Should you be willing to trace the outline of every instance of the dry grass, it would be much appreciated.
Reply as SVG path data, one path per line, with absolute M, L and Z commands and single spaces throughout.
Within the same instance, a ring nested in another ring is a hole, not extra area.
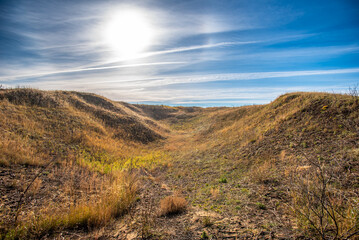
M 0 166 L 9 166 L 12 164 L 20 164 L 37 166 L 45 164 L 42 158 L 44 156 L 40 153 L 37 153 L 35 149 L 28 143 L 24 141 L 20 138 L 16 136 L 3 136 L 0 143 Z
M 42 207 L 41 212 L 22 220 L 14 227 L 8 229 L 4 236 L 4 239 L 17 239 L 40 238 L 45 235 L 58 230 L 80 228 L 87 229 L 89 230 L 105 226 L 107 224 L 113 219 L 118 217 L 125 213 L 129 207 L 135 200 L 137 188 L 136 180 L 135 176 L 126 174 L 124 175 L 117 175 L 116 179 L 108 186 L 95 195 L 97 196 L 90 200 L 80 199 L 77 204 L 71 206 L 67 209 L 55 203 Z
M 188 203 L 187 202 L 185 198 L 177 196 L 168 196 L 166 197 L 160 201 L 160 207 L 161 215 L 169 215 L 178 214 L 183 212 L 186 211 Z
M 39 191 L 42 185 L 42 180 L 38 178 L 36 178 L 29 189 L 28 192 L 30 195 L 35 196 Z
M 173 185 L 187 190 L 191 202 L 197 206 L 223 214 L 236 213 L 246 219 L 259 209 L 255 203 L 265 203 L 266 210 L 260 213 L 260 219 L 256 227 L 261 228 L 260 222 L 264 219 L 276 219 L 278 225 L 282 224 L 280 218 L 290 218 L 294 223 L 297 217 L 290 214 L 289 207 L 283 203 L 289 202 L 294 197 L 289 194 L 291 174 L 305 174 L 314 169 L 304 161 L 302 151 L 314 158 L 322 158 L 326 160 L 322 163 L 329 168 L 334 167 L 336 162 L 343 162 L 342 166 L 333 168 L 338 174 L 335 181 L 331 179 L 331 186 L 342 192 L 346 192 L 347 203 L 340 205 L 341 199 L 340 195 L 332 195 L 332 203 L 346 212 L 340 212 L 344 217 L 350 209 L 353 216 L 342 218 L 338 228 L 347 230 L 339 230 L 339 236 L 352 227 L 351 233 L 358 230 L 358 219 L 353 218 L 357 209 L 350 204 L 356 202 L 358 198 L 356 189 L 358 185 L 358 157 L 338 157 L 342 153 L 348 154 L 354 152 L 358 148 L 359 112 L 358 98 L 354 98 L 350 96 L 324 93 L 293 93 L 283 95 L 271 103 L 266 105 L 231 108 L 205 109 L 196 117 L 173 127 L 183 134 L 168 141 L 168 149 L 177 153 L 173 155 L 173 165 L 174 169 L 171 173 Z M 293 235 L 307 233 L 309 237 L 315 237 L 314 233 L 308 230 L 309 226 L 308 221 L 301 225 L 299 230 L 287 228 Z M 216 197 L 219 176 L 227 176 L 228 183 L 220 185 L 224 199 Z M 328 223 L 327 234 L 333 231 L 333 223 Z M 297 200 L 297 205 L 303 207 L 304 203 Z M 302 191 L 299 196 L 306 198 Z M 270 214 L 271 210 L 277 214 Z
M 251 171 L 248 172 L 250 178 L 254 183 L 263 184 L 272 184 L 277 185 L 275 184 L 279 182 L 281 176 L 280 173 L 274 163 L 270 160 L 267 160 L 263 162 L 264 163 L 254 165 Z
M 317 173 L 313 167 L 302 159 L 302 151 L 313 158 L 324 157 L 323 164 L 329 168 L 337 161 L 346 163 L 334 168 L 336 179 L 330 183 L 330 203 L 340 214 L 339 232 L 344 236 L 348 228 L 358 226 L 355 204 L 358 198 L 355 192 L 358 185 L 358 150 L 359 102 L 357 97 L 322 93 L 294 93 L 282 95 L 270 104 L 235 108 L 192 108 L 134 105 L 114 102 L 92 94 L 69 92 L 47 92 L 30 89 L 16 89 L 0 91 L 0 166 L 16 176 L 6 185 L 15 192 L 22 192 L 21 185 L 26 185 L 33 174 L 42 169 L 55 153 L 60 160 L 36 181 L 25 198 L 18 224 L 15 228 L 8 228 L 7 237 L 38 238 L 51 232 L 80 227 L 90 229 L 106 225 L 114 218 L 124 213 L 135 197 L 135 186 L 124 179 L 126 170 L 138 167 L 152 168 L 161 164 L 168 164 L 168 181 L 186 193 L 190 202 L 204 209 L 226 214 L 237 214 L 246 219 L 261 210 L 256 220 L 275 218 L 280 226 L 281 217 L 297 219 L 303 232 L 311 232 L 309 223 L 297 216 L 290 216 L 282 203 L 291 201 L 297 209 L 304 211 L 307 205 L 305 191 L 290 195 L 289 179 L 294 173 L 298 177 Z M 188 203 L 183 197 L 171 196 L 160 200 L 161 215 L 169 215 L 185 211 Z M 5 227 L 12 213 L 10 208 L 0 212 Z M 328 232 L 333 231 L 333 223 L 328 221 Z M 257 203 L 265 204 L 265 210 L 260 208 Z M 26 171 L 22 173 L 15 172 L 25 167 Z M 315 189 L 311 186 L 306 189 L 313 193 Z M 14 193 L 11 200 L 16 201 L 18 197 Z M 52 193 L 58 193 L 55 199 L 51 199 Z M 218 182 L 221 176 L 225 176 L 225 181 Z M 259 220 L 257 230 L 264 221 Z M 291 235 L 299 231 L 291 229 Z M 2 206 L 9 204 L 5 199 Z M 338 157 L 342 151 L 344 158 Z
M 211 196 L 214 200 L 218 199 L 220 194 L 220 189 L 218 188 L 211 188 L 210 190 Z
M 146 117 L 134 112 L 127 106 L 112 102 L 107 99 L 94 95 L 79 94 L 71 92 L 48 92 L 31 89 L 8 89 L 0 92 L 0 166 L 13 175 L 15 179 L 3 179 L 12 190 L 2 204 L 0 214 L 2 224 L 0 231 L 0 239 L 33 238 L 64 229 L 80 227 L 90 229 L 106 225 L 113 219 L 124 213 L 135 198 L 136 190 L 134 177 L 126 174 L 126 168 L 139 167 L 153 165 L 165 157 L 159 152 L 155 152 L 142 143 L 157 139 L 161 128 L 157 126 L 148 126 Z M 33 182 L 30 188 L 26 193 L 19 209 L 19 217 L 15 228 L 13 222 L 14 210 L 5 208 L 12 201 L 19 201 L 19 193 L 23 192 L 35 174 L 43 170 L 43 166 L 47 164 L 55 153 L 59 159 L 47 169 Z M 126 137 L 121 137 L 117 129 L 127 131 Z M 146 132 L 142 137 L 134 128 Z M 130 159 L 134 159 L 136 164 L 129 164 Z M 153 136 L 147 135 L 153 132 Z M 26 171 L 21 170 L 26 167 Z

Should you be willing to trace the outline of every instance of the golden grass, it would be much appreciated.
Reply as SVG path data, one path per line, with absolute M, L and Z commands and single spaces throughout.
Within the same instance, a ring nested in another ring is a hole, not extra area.
M 338 178 L 333 181 L 332 185 L 344 191 L 352 192 L 357 184 L 357 157 L 348 162 L 348 157 L 341 158 L 338 154 L 340 151 L 347 152 L 357 148 L 356 142 L 358 130 L 359 108 L 358 97 L 354 100 L 352 96 L 324 93 L 293 93 L 282 95 L 270 104 L 258 106 L 250 106 L 235 108 L 219 108 L 213 111 L 205 109 L 194 118 L 174 124 L 172 129 L 180 133 L 166 143 L 166 149 L 172 152 L 174 169 L 172 176 L 180 176 L 172 182 L 186 189 L 190 189 L 190 200 L 198 206 L 204 206 L 206 210 L 211 206 L 214 210 L 230 212 L 233 208 L 229 203 L 246 192 L 251 192 L 245 200 L 250 204 L 264 199 L 263 195 L 274 196 L 264 200 L 277 201 L 280 206 L 292 197 L 286 195 L 292 173 L 299 174 L 306 173 L 312 169 L 303 159 L 302 151 L 315 158 L 324 157 L 326 162 L 329 166 L 338 161 L 345 163 Z M 220 202 L 217 197 L 216 185 L 210 186 L 224 174 L 229 178 L 228 184 L 221 186 L 228 199 L 228 203 Z M 340 220 L 344 222 L 352 222 L 345 227 L 338 227 L 348 230 L 351 226 L 357 229 L 358 219 L 349 216 Z M 346 211 L 350 208 L 354 216 L 357 209 L 350 204 L 340 206 Z M 344 194 L 352 201 L 357 201 L 357 194 Z M 232 181 L 243 182 L 245 187 L 234 187 Z M 339 196 L 333 196 L 335 201 L 340 201 Z M 267 210 L 274 207 L 266 204 Z M 280 201 L 274 198 L 280 195 Z M 307 230 L 304 223 L 303 230 Z M 296 165 L 298 158 L 300 163 Z M 344 169 L 350 169 L 350 173 Z
M 211 197 L 215 200 L 217 200 L 220 194 L 220 189 L 218 188 L 212 188 L 210 189 Z
M 0 143 L 0 166 L 9 166 L 12 164 L 17 164 L 34 165 L 34 166 L 38 165 L 42 165 L 45 163 L 42 159 L 42 154 L 38 154 L 35 149 L 25 142 L 18 139 L 13 139 L 3 138 Z
M 95 196 L 97 197 L 90 201 L 80 201 L 80 203 L 71 207 L 67 210 L 60 206 L 50 205 L 41 210 L 41 214 L 32 217 L 17 224 L 17 226 L 9 229 L 1 238 L 8 239 L 27 239 L 32 238 L 36 239 L 55 231 L 66 229 L 82 228 L 90 230 L 104 226 L 110 222 L 111 220 L 120 216 L 126 212 L 129 207 L 135 200 L 137 188 L 136 178 L 132 175 L 127 174 L 117 175 L 116 180 L 113 181 L 110 187 Z
M 185 198 L 177 196 L 168 196 L 166 197 L 160 201 L 160 205 L 161 215 L 169 215 L 181 213 L 185 211 L 186 211 L 188 203 L 187 202 Z
M 206 183 L 217 182 L 220 176 L 228 176 L 228 184 L 222 184 L 220 190 L 216 185 L 208 187 L 205 201 L 214 201 L 223 208 L 225 199 L 240 194 L 249 204 L 251 195 L 257 190 L 249 189 L 254 185 L 261 189 L 270 184 L 286 184 L 286 178 L 294 173 L 307 173 L 310 169 L 303 164 L 296 168 L 293 161 L 300 155 L 294 149 L 304 143 L 283 145 L 280 141 L 295 138 L 306 133 L 333 133 L 332 137 L 345 136 L 354 137 L 347 127 L 359 118 L 358 101 L 349 96 L 320 93 L 294 93 L 282 95 L 270 104 L 235 108 L 210 108 L 206 109 L 158 106 L 148 106 L 117 103 L 93 94 L 69 92 L 47 92 L 29 89 L 19 90 L 0 91 L 0 166 L 34 165 L 40 167 L 49 161 L 54 154 L 59 155 L 59 160 L 46 177 L 36 180 L 29 193 L 36 197 L 39 191 L 46 190 L 47 178 L 54 180 L 66 176 L 57 191 L 61 193 L 61 208 L 57 208 L 52 204 L 42 206 L 42 210 L 35 209 L 38 217 L 31 217 L 30 211 L 24 213 L 24 217 L 19 218 L 19 225 L 6 233 L 8 238 L 38 238 L 45 234 L 60 230 L 81 227 L 90 229 L 106 225 L 114 218 L 124 213 L 135 197 L 136 187 L 130 182 L 123 179 L 127 170 L 134 168 L 153 168 L 171 161 L 171 168 L 178 168 L 181 177 L 188 180 L 188 188 L 196 194 L 201 185 L 192 178 L 205 178 Z M 183 197 L 171 196 L 161 200 L 160 204 L 161 214 L 167 215 L 185 211 L 188 203 Z M 358 210 L 346 205 L 339 205 L 348 210 L 347 217 L 342 219 L 343 224 L 350 227 L 358 221 L 348 215 Z M 248 186 L 231 189 L 237 180 L 248 181 Z M 314 144 L 325 144 L 305 141 L 306 150 L 311 148 Z M 323 125 L 318 119 L 326 120 L 330 118 L 330 123 Z M 160 142 L 165 137 L 170 137 L 166 141 Z M 114 175 L 121 176 L 119 181 Z M 267 149 L 263 154 L 262 148 Z M 292 198 L 299 199 L 299 195 Z
M 20 215 L 16 227 L 12 227 L 9 221 L 16 213 L 7 211 L 1 211 L 0 217 L 7 217 L 0 232 L 0 239 L 37 238 L 42 235 L 63 229 L 78 227 L 84 227 L 88 229 L 104 226 L 114 218 L 124 213 L 135 198 L 136 191 L 135 178 L 125 173 L 126 169 L 136 167 L 149 167 L 167 158 L 162 153 L 153 151 L 140 142 L 130 141 L 117 137 L 114 128 L 110 127 L 96 114 L 97 109 L 102 111 L 102 105 L 110 108 L 101 114 L 117 114 L 110 111 L 120 112 L 125 106 L 114 104 L 98 96 L 93 96 L 90 102 L 76 97 L 83 105 L 76 105 L 68 99 L 77 94 L 68 92 L 47 92 L 30 89 L 17 89 L 0 91 L 0 166 L 10 166 L 15 169 L 17 165 L 31 165 L 40 167 L 35 172 L 42 171 L 41 166 L 47 164 L 55 153 L 58 157 L 57 161 L 46 170 L 47 174 L 34 180 L 25 197 L 37 198 L 40 194 L 47 200 L 32 209 L 28 206 L 20 207 Z M 31 177 L 25 174 L 15 181 L 21 192 L 25 189 Z M 131 117 L 140 124 L 145 118 L 137 114 Z M 55 181 L 61 181 L 61 186 L 53 188 L 48 185 Z M 52 194 L 49 190 L 58 192 L 58 199 L 51 199 Z M 133 112 L 129 110 L 127 114 Z M 126 125 L 126 123 L 117 122 Z

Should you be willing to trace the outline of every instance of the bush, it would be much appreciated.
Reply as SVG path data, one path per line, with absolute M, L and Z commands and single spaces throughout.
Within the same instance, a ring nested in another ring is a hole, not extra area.
M 256 204 L 259 209 L 266 210 L 266 206 L 262 203 L 258 202 Z
M 349 171 L 344 171 L 346 162 L 351 158 L 345 155 L 339 156 L 331 156 L 326 158 L 303 152 L 304 158 L 308 167 L 304 168 L 297 167 L 297 171 L 293 172 L 291 177 L 292 181 L 291 191 L 292 201 L 290 206 L 297 221 L 299 228 L 309 235 L 314 236 L 319 239 L 351 239 L 358 236 L 359 231 L 359 211 L 357 199 L 357 194 L 347 190 L 342 186 L 349 183 L 353 173 Z
M 225 177 L 221 177 L 219 181 L 219 183 L 227 183 L 228 182 L 226 178 Z
M 168 196 L 161 200 L 160 203 L 161 214 L 164 215 L 169 215 L 176 214 L 184 212 L 187 208 L 187 202 L 183 197 L 173 196 Z

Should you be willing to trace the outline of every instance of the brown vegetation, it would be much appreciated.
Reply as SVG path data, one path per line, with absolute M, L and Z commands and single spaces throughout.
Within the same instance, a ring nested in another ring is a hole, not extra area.
M 161 214 L 164 215 L 169 215 L 181 213 L 185 211 L 187 207 L 187 202 L 185 199 L 185 198 L 177 196 L 168 196 L 161 200 L 160 203 Z
M 167 239 L 198 239 L 203 232 L 217 238 L 290 238 L 345 239 L 357 237 L 359 232 L 358 188 L 359 184 L 359 99 L 355 91 L 348 95 L 320 93 L 293 93 L 283 95 L 269 104 L 234 108 L 192 108 L 142 105 L 114 102 L 94 94 L 57 91 L 44 91 L 18 88 L 0 90 L 0 166 L 1 172 L 0 197 L 0 238 L 11 239 L 46 238 L 66 230 L 76 231 L 80 229 L 87 231 L 112 224 L 113 220 L 129 212 L 130 222 L 136 222 L 134 205 L 139 208 L 138 235 L 147 238 L 159 236 L 154 229 L 161 229 L 157 221 L 170 221 L 173 225 L 177 218 L 182 220 L 181 226 L 187 226 L 180 235 L 160 233 Z M 141 195 L 145 200 L 137 200 L 138 186 L 142 187 L 141 191 L 155 189 L 157 185 L 168 194 Z M 172 218 L 165 218 L 152 213 L 159 211 L 163 216 L 184 212 Z M 203 221 L 196 222 L 197 211 L 209 213 L 200 217 Z M 179 192 L 187 198 L 169 195 L 173 192 Z M 149 202 L 157 202 L 149 210 L 145 207 Z

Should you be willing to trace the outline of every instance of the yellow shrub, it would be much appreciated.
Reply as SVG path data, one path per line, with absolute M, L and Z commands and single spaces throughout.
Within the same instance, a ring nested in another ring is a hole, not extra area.
M 163 215 L 167 215 L 176 214 L 183 212 L 187 209 L 187 202 L 183 197 L 173 196 L 168 196 L 161 200 L 160 203 L 161 214 Z

